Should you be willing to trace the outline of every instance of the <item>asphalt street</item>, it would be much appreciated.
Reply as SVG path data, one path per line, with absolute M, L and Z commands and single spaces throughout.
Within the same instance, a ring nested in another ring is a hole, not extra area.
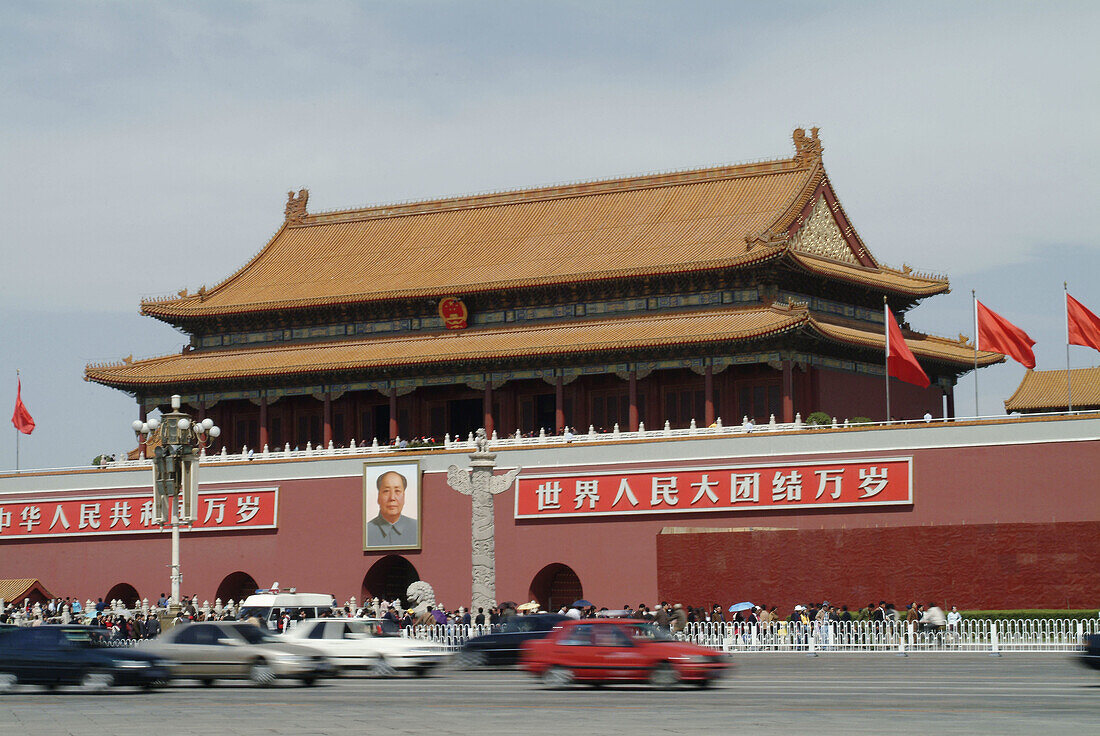
M 520 671 L 442 671 L 427 679 L 348 678 L 309 688 L 292 683 L 265 689 L 242 683 L 222 682 L 209 689 L 186 681 L 151 694 L 124 688 L 102 694 L 87 694 L 74 690 L 46 691 L 26 685 L 0 697 L 0 734 L 163 735 L 167 734 L 291 734 L 296 735 L 357 733 L 552 734 L 575 733 L 699 734 L 735 732 L 780 734 L 923 733 L 952 734 L 1100 734 L 1100 673 L 1079 667 L 1068 655 L 915 655 L 905 659 L 891 655 L 758 655 L 739 655 L 735 672 L 711 691 L 686 687 L 669 691 L 621 685 L 597 689 L 582 686 L 550 691 Z

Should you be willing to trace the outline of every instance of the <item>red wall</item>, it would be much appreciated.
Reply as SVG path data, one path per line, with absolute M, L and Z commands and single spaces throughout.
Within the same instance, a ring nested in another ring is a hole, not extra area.
M 934 602 L 944 606 L 957 605 L 960 609 L 1095 608 L 1100 602 L 1100 521 L 1056 524 L 993 524 L 883 528 L 667 534 L 657 536 L 658 582 L 661 599 L 701 605 L 749 600 L 761 605 L 777 605 L 787 614 L 795 604 L 826 601 L 855 609 L 880 599 L 895 603 L 902 611 L 906 602 Z
M 886 420 L 885 378 L 815 368 L 816 376 L 816 395 L 812 401 L 812 411 L 823 411 L 841 421 L 858 416 L 864 416 L 876 421 Z M 937 387 L 923 388 L 891 378 L 890 383 L 890 412 L 893 419 L 904 420 L 920 419 L 927 412 L 937 419 L 943 416 L 943 391 Z M 803 412 L 804 420 L 808 412 Z
M 773 528 L 832 532 L 836 548 L 822 547 L 815 558 L 845 570 L 843 580 L 858 580 L 860 566 L 881 564 L 885 549 L 896 573 L 915 567 L 914 575 L 930 569 L 919 555 L 927 553 L 931 566 L 961 550 L 962 559 L 971 561 L 969 535 L 981 525 L 1046 525 L 1058 533 L 1078 522 L 1093 522 L 1091 536 L 1073 531 L 1081 561 L 1039 566 L 1049 575 L 1043 599 L 1065 606 L 1063 588 L 1078 574 L 1100 547 L 1100 496 L 1094 488 L 1100 466 L 1100 441 L 1086 441 L 886 451 L 802 456 L 803 460 L 913 456 L 914 505 L 852 509 L 692 514 L 514 521 L 512 490 L 495 497 L 498 600 L 526 600 L 533 578 L 546 566 L 558 562 L 575 570 L 590 601 L 614 607 L 671 596 L 698 603 L 741 596 L 743 579 L 721 578 L 729 551 L 677 550 L 691 535 L 667 541 L 663 528 Z M 221 580 L 235 571 L 247 572 L 263 587 L 275 581 L 304 590 L 335 593 L 340 600 L 362 595 L 361 584 L 370 566 L 386 555 L 362 551 L 362 481 L 360 477 L 304 478 L 247 483 L 239 487 L 279 486 L 279 530 L 238 533 L 184 533 L 182 544 L 183 591 L 212 601 Z M 52 593 L 96 599 L 118 583 L 129 583 L 150 600 L 168 589 L 169 535 L 0 541 L 0 578 L 40 578 Z M 468 604 L 470 596 L 470 499 L 449 489 L 443 472 L 424 473 L 421 521 L 424 550 L 401 553 L 436 590 L 438 599 L 450 608 Z M 661 460 L 623 465 L 632 469 L 716 466 L 751 463 L 772 441 L 760 434 L 730 439 L 732 457 L 701 460 Z M 910 537 L 881 537 L 885 541 L 852 548 L 859 554 L 840 554 L 849 542 L 841 530 L 860 529 L 869 534 L 914 534 L 926 527 L 941 535 L 913 545 Z M 863 605 L 864 591 L 798 588 L 789 594 L 798 598 L 859 596 L 848 603 Z M 995 538 L 997 560 L 1030 537 Z M 1016 600 L 1015 592 L 1030 593 L 1037 589 L 1000 583 L 1013 606 L 1040 602 Z M 986 574 L 990 562 L 984 567 L 951 568 L 965 582 Z M 918 599 L 947 596 L 945 589 L 915 584 Z M 656 440 L 644 446 L 649 457 L 661 457 L 673 452 Z M 920 429 L 897 429 L 898 445 L 912 444 Z M 727 587 L 694 594 L 685 589 L 719 580 Z M 668 577 L 678 565 L 689 575 L 711 571 L 675 584 Z M 777 603 L 794 602 L 769 586 L 760 595 Z M 66 476 L 43 476 L 43 487 L 65 488 Z M 624 455 L 630 445 L 608 446 L 605 461 Z M 553 468 L 564 473 L 590 471 L 594 466 L 572 465 Z M 293 474 L 309 476 L 310 462 L 293 462 Z M 886 594 L 876 582 L 865 591 L 877 600 Z M 801 456 L 768 456 L 766 461 L 799 460 Z M 784 551 L 777 543 L 767 543 L 774 555 Z M 261 473 L 265 463 L 257 460 L 250 466 Z M 911 594 L 898 589 L 895 603 Z M 463 463 L 466 456 L 455 453 L 453 462 Z M 98 471 L 104 479 L 115 471 Z M 273 472 L 286 464 L 272 463 Z M 508 463 L 506 452 L 497 461 Z

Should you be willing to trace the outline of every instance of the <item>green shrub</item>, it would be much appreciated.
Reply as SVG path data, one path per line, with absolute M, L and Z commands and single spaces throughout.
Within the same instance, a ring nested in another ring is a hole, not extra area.
M 964 619 L 1011 620 L 1016 619 L 1092 619 L 1098 617 L 1098 609 L 1018 609 L 1016 610 L 990 610 L 986 611 L 974 610 L 960 611 Z
M 869 424 L 873 421 L 871 418 L 863 416 L 857 416 L 849 419 L 849 424 Z
M 832 418 L 824 412 L 820 411 L 815 411 L 807 416 L 805 423 L 809 425 L 828 425 L 832 423 Z

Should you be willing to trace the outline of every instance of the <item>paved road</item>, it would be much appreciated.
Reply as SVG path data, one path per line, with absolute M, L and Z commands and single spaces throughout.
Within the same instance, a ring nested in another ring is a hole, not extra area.
M 642 687 L 615 686 L 599 690 L 579 687 L 563 691 L 546 690 L 522 673 L 513 671 L 443 672 L 426 680 L 357 678 L 338 680 L 310 689 L 287 683 L 267 690 L 228 681 L 210 689 L 184 682 L 156 694 L 122 690 L 101 695 L 59 691 L 51 694 L 28 686 L 0 697 L 0 734 L 78 734 L 82 736 L 195 733 L 214 735 L 379 733 L 462 734 L 704 734 L 737 731 L 774 734 L 876 734 L 884 731 L 947 734 L 1100 734 L 1100 673 L 1082 669 L 1065 655 L 1007 655 L 1003 657 L 928 654 L 902 658 L 889 655 L 771 655 L 739 656 L 737 673 L 712 690 L 653 691 Z

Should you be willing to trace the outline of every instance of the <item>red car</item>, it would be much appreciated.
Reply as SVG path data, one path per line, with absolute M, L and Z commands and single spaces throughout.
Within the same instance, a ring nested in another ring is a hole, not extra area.
M 704 647 L 675 640 L 668 631 L 651 622 L 636 620 L 608 619 L 589 619 L 564 622 L 547 637 L 524 643 L 520 667 L 539 677 L 549 687 L 564 687 L 576 682 L 600 683 L 611 682 L 647 682 L 656 687 L 668 688 L 685 681 L 704 688 L 721 675 L 731 666 L 726 655 Z

